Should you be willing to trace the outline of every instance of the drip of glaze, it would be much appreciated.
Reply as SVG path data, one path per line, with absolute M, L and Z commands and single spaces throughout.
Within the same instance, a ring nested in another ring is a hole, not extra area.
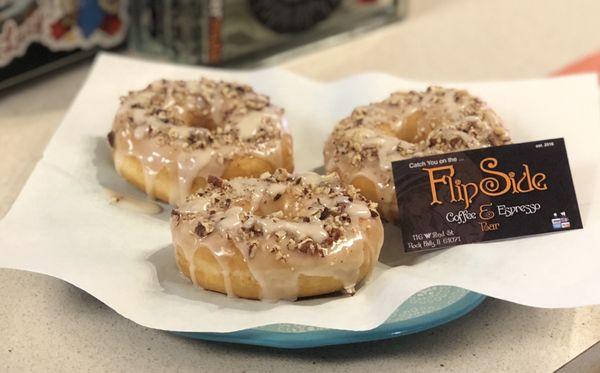
M 371 213 L 367 206 L 363 204 L 353 204 L 345 210 L 352 217 L 367 219 L 371 217 Z
M 174 197 L 172 202 L 176 204 L 184 201 L 187 195 L 193 192 L 192 187 L 197 176 L 201 174 L 201 170 L 206 168 L 213 157 L 212 151 L 207 149 L 200 151 L 196 151 L 190 154 L 183 152 L 179 153 L 177 157 L 178 157 L 176 164 L 177 168 L 178 194 Z

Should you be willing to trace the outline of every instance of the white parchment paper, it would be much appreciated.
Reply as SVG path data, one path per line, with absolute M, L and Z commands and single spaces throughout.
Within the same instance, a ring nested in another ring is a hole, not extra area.
M 242 81 L 271 96 L 275 103 L 286 108 L 294 139 L 297 171 L 312 170 L 322 166 L 322 146 L 335 121 L 350 113 L 354 106 L 385 98 L 393 90 L 422 89 L 429 83 L 409 81 L 378 73 L 362 74 L 331 83 L 315 82 L 277 68 L 248 72 L 232 72 L 203 68 L 144 62 L 106 54 L 99 56 L 91 73 L 12 208 L 0 224 L 0 266 L 44 273 L 67 281 L 87 291 L 127 318 L 148 327 L 175 331 L 224 332 L 277 323 L 292 323 L 340 329 L 365 330 L 378 326 L 404 301 L 419 290 L 435 285 L 454 285 L 506 300 L 537 307 L 573 307 L 600 303 L 600 226 L 598 169 L 600 130 L 597 81 L 594 75 L 510 82 L 470 83 L 445 83 L 446 87 L 463 87 L 487 101 L 505 121 L 515 142 L 565 137 L 585 229 L 510 240 L 460 246 L 420 256 L 398 255 L 397 227 L 387 227 L 383 262 L 402 265 L 391 267 L 380 263 L 371 280 L 352 297 L 327 297 L 295 302 L 268 303 L 231 298 L 194 288 L 178 273 L 171 250 L 167 206 L 161 215 L 144 215 L 108 204 L 104 187 L 143 198 L 142 194 L 119 178 L 113 168 L 105 138 L 119 103 L 118 98 L 129 90 L 142 88 L 155 78 L 192 79 L 204 76 Z

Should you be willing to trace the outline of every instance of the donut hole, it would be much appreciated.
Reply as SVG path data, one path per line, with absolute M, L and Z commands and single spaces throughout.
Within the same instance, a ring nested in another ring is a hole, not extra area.
M 418 143 L 426 139 L 430 133 L 437 125 L 436 121 L 431 120 L 430 116 L 425 115 L 425 112 L 421 110 L 417 110 L 405 118 L 403 122 L 395 136 L 404 141 L 412 143 Z
M 397 134 L 394 132 L 389 123 L 380 123 L 376 125 L 375 124 L 375 129 L 383 134 L 388 135 L 394 137 L 396 136 L 397 138 Z
M 263 218 L 276 213 L 281 212 L 283 215 L 278 217 L 285 220 L 292 220 L 296 217 L 306 215 L 306 203 L 311 203 L 307 200 L 299 199 L 295 197 L 290 193 L 285 191 L 281 193 L 273 195 L 265 196 L 260 203 L 252 212 L 257 218 Z M 252 210 L 251 200 L 239 200 L 233 203 L 241 207 L 244 211 L 248 211 Z
M 231 179 L 237 177 L 256 177 L 265 172 L 272 172 L 277 168 L 266 160 L 251 156 L 235 156 L 228 164 L 221 177 L 227 179 Z
M 270 193 L 269 194 L 265 193 L 262 197 L 258 205 L 253 205 L 254 201 L 248 196 L 240 197 L 233 199 L 231 206 L 241 207 L 243 211 L 250 212 L 256 217 L 260 218 L 264 218 L 274 213 L 281 211 L 284 215 L 279 218 L 287 219 L 295 215 L 292 209 L 292 207 L 294 200 L 289 193 L 283 192 L 279 195 Z
M 281 211 L 283 214 L 283 219 L 291 218 L 292 214 L 289 208 L 289 197 L 286 195 L 279 198 L 276 202 L 275 200 L 269 201 L 268 199 L 264 199 L 263 201 L 253 213 L 258 217 L 264 217 L 271 214 Z
M 205 128 L 209 130 L 215 130 L 218 126 L 214 119 L 211 111 L 204 108 L 205 104 L 203 99 L 194 95 L 188 96 L 175 95 L 172 100 L 170 100 L 164 103 L 164 108 L 168 113 L 168 117 L 174 118 L 176 122 L 183 126 Z
M 198 177 L 195 177 L 192 183 L 192 186 L 190 190 L 191 193 L 194 193 L 206 187 L 208 183 L 207 182 L 206 178 L 201 176 L 196 176 Z
M 352 181 L 352 185 L 358 189 L 361 193 L 364 196 L 368 199 L 375 202 L 379 202 L 379 196 L 377 192 L 377 188 L 374 182 L 368 178 L 362 175 L 357 175 Z
M 217 125 L 210 114 L 199 110 L 191 109 L 184 109 L 179 106 L 177 107 L 182 109 L 175 111 L 174 116 L 176 117 L 186 126 L 190 127 L 205 128 L 211 131 L 216 130 Z

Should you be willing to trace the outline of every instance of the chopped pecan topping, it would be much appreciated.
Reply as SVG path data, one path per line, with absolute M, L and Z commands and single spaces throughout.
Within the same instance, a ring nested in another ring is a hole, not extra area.
M 200 222 L 199 222 L 195 228 L 194 231 L 197 236 L 201 238 L 205 237 L 207 234 L 207 230 L 205 226 Z
M 282 239 L 286 237 L 286 232 L 283 230 L 279 230 L 275 232 L 274 235 L 275 236 L 277 241 L 279 241 L 284 240 Z
M 222 187 L 223 185 L 223 181 L 221 178 L 211 175 L 209 177 L 208 175 L 207 182 L 210 184 L 216 187 Z
M 320 220 L 324 220 L 330 216 L 331 216 L 331 211 L 328 207 L 324 207 L 324 208 L 321 213 L 319 217 Z
M 342 234 L 341 230 L 337 228 L 333 228 L 330 232 L 330 237 L 334 242 L 340 239 L 342 235 Z
M 298 251 L 308 255 L 317 255 L 321 257 L 325 257 L 325 251 L 320 245 L 309 238 L 302 240 L 298 245 L 297 248 Z
M 334 241 L 332 237 L 328 237 L 320 243 L 324 247 L 331 247 L 333 245 Z

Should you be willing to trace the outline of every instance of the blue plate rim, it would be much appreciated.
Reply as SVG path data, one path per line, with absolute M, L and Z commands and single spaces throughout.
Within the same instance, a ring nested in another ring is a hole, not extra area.
M 354 343 L 387 339 L 419 332 L 433 328 L 457 319 L 469 313 L 483 302 L 486 296 L 469 290 L 462 298 L 446 307 L 418 317 L 395 322 L 385 323 L 373 329 L 364 331 L 352 331 L 335 329 L 315 330 L 292 333 L 264 330 L 254 328 L 225 333 L 179 332 L 170 332 L 183 337 L 204 340 L 288 349 L 306 348 Z

